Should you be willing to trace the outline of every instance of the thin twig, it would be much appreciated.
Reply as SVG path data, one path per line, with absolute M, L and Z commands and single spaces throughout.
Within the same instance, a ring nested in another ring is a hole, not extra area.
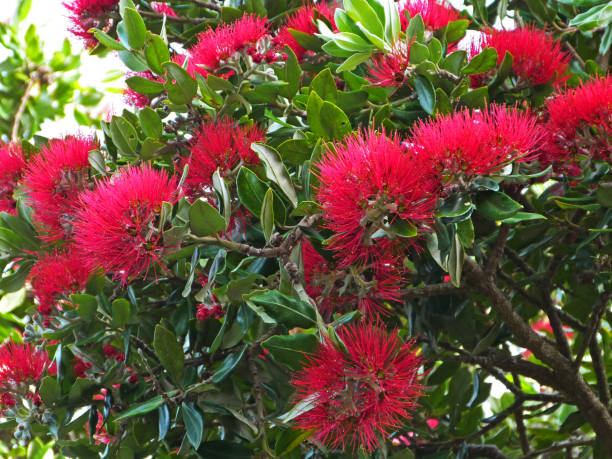
M 606 293 L 601 296 L 593 309 L 588 329 L 585 335 L 581 346 L 576 356 L 574 364 L 577 369 L 580 365 L 587 349 L 594 338 L 599 327 L 604 314 L 609 304 L 612 293 Z
M 592 445 L 596 444 L 594 439 L 584 439 L 582 440 L 573 440 L 554 444 L 546 448 L 531 452 L 523 457 L 523 459 L 544 457 L 545 454 L 569 448 L 572 448 L 580 446 Z
M 141 16 L 147 17 L 153 19 L 158 19 L 162 20 L 165 16 L 167 21 L 179 23 L 198 24 L 215 21 L 207 18 L 194 18 L 182 16 L 170 16 L 151 11 L 140 11 Z
M 26 106 L 32 90 L 34 86 L 38 80 L 31 75 L 30 74 L 30 79 L 25 89 L 21 99 L 20 104 L 15 114 L 11 131 L 11 141 L 15 142 L 18 141 L 19 129 L 22 117 L 25 111 Z
M 519 434 L 520 441 L 521 447 L 523 454 L 527 454 L 530 450 L 529 441 L 527 437 L 526 428 L 524 422 L 523 414 L 522 405 L 516 409 L 514 414 L 517 426 L 517 430 Z M 520 383 L 519 376 L 515 373 L 512 374 L 514 383 L 516 386 L 520 387 Z
M 454 295 L 464 293 L 468 291 L 467 286 L 463 285 L 461 287 L 457 287 L 449 283 L 439 283 L 418 287 L 414 287 L 401 290 L 398 293 L 404 298 L 408 298 L 425 297 L 447 295 Z

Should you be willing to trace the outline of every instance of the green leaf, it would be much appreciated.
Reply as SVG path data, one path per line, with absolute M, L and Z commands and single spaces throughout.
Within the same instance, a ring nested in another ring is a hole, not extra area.
M 297 206 L 298 200 L 292 181 L 285 166 L 281 160 L 277 151 L 271 147 L 260 143 L 251 143 L 251 149 L 257 153 L 260 160 L 264 163 L 266 170 L 266 174 L 268 178 L 278 185 L 285 195 L 290 201 L 295 208 Z M 259 213 L 260 207 L 255 213 L 256 216 Z
M 311 353 L 318 347 L 318 340 L 314 335 L 297 333 L 292 335 L 279 335 L 273 336 L 262 342 L 262 347 L 267 350 L 274 360 L 286 366 L 293 371 L 299 371 L 306 360 L 305 354 Z
M 148 137 L 143 141 L 140 153 L 140 157 L 144 160 L 152 158 L 159 150 L 165 146 L 165 144 L 159 140 L 152 138 Z
M 325 134 L 324 137 L 328 139 L 334 139 L 339 140 L 351 132 L 352 128 L 349 120 L 345 113 L 341 109 L 331 102 L 325 101 L 322 105 L 319 114 L 320 122 Z
M 292 100 L 300 88 L 300 79 L 302 74 L 302 70 L 299 64 L 299 62 L 294 52 L 289 46 L 285 45 L 284 51 L 287 55 L 287 58 L 285 62 L 284 73 L 284 79 L 289 85 L 280 92 L 282 96 Z
M 595 6 L 583 13 L 577 15 L 572 19 L 570 21 L 568 25 L 577 27 L 582 31 L 588 31 L 601 26 L 605 26 L 612 21 L 612 3 L 608 2 L 609 3 Z
M 168 432 L 170 425 L 170 414 L 168 406 L 165 403 L 158 408 L 158 441 L 162 441 L 166 436 Z
M 197 82 L 190 76 L 188 72 L 178 65 L 172 62 L 166 62 L 163 66 L 168 75 L 168 79 L 165 85 L 170 101 L 175 104 L 180 105 L 190 103 L 195 96 L 197 91 Z
M 461 279 L 462 269 L 465 254 L 458 235 L 455 232 L 455 235 L 449 256 L 448 265 L 447 265 L 451 283 L 455 286 L 459 287 L 461 283 Z
M 451 361 L 447 361 L 436 367 L 434 371 L 431 372 L 427 378 L 427 386 L 433 386 L 441 384 L 447 380 L 456 373 L 460 366 L 460 363 Z
M 99 150 L 93 150 L 88 153 L 88 161 L 91 167 L 102 174 L 106 174 L 106 164 L 104 158 L 102 154 Z
M 238 196 L 242 204 L 254 215 L 258 215 L 261 209 L 265 195 L 269 187 L 262 181 L 249 169 L 243 166 L 240 169 L 236 179 L 237 190 Z
M 231 199 L 229 190 L 227 184 L 225 180 L 221 175 L 218 168 L 213 174 L 213 186 L 215 190 L 221 198 L 221 201 L 223 205 L 223 217 L 226 224 L 225 229 L 227 229 L 229 222 L 231 218 Z
M 265 238 L 267 243 L 269 243 L 273 232 L 275 228 L 274 225 L 274 211 L 273 206 L 274 196 L 273 191 L 270 187 L 264 196 L 264 200 L 262 204 L 260 215 L 260 219 Z
M 497 65 L 497 61 L 498 57 L 497 52 L 494 48 L 484 48 L 480 53 L 473 57 L 469 63 L 461 69 L 462 73 L 468 75 L 485 73 L 492 69 Z
M 421 75 L 417 75 L 414 79 L 414 86 L 417 93 L 419 102 L 422 108 L 430 115 L 434 113 L 436 104 L 436 98 L 435 89 L 430 81 L 425 77 Z
M 213 383 L 218 384 L 225 380 L 229 376 L 236 366 L 241 360 L 248 345 L 244 344 L 240 351 L 229 354 L 223 361 L 219 367 L 215 372 L 212 377 Z
M 489 98 L 488 87 L 484 86 L 479 88 L 471 90 L 463 95 L 459 98 L 459 104 L 471 108 L 484 108 L 487 106 Z
M 72 294 L 70 296 L 72 303 L 78 306 L 76 311 L 81 318 L 88 322 L 92 321 L 97 311 L 98 305 L 98 301 L 96 297 L 92 295 L 86 294 Z
M 162 122 L 158 114 L 154 110 L 149 107 L 145 107 L 138 112 L 138 115 L 141 127 L 143 131 L 147 137 L 156 138 L 161 138 L 163 134 L 163 127 Z
M 196 451 L 200 446 L 203 437 L 204 425 L 202 416 L 193 403 L 189 403 L 183 402 L 181 406 L 182 415 L 186 430 L 187 439 Z
M 366 61 L 371 57 L 371 53 L 355 53 L 349 57 L 337 68 L 337 72 L 349 71 L 353 70 L 360 64 Z
M 596 196 L 597 200 L 602 206 L 607 207 L 612 207 L 612 182 L 602 182 L 597 185 Z
M 31 9 L 32 1 L 33 0 L 20 0 L 18 5 L 17 14 L 17 20 L 18 22 L 22 22 L 28 15 Z
M 189 214 L 191 231 L 197 236 L 202 237 L 213 235 L 226 228 L 226 221 L 215 208 L 204 199 L 199 197 L 194 204 L 190 207 Z
M 316 91 L 319 96 L 324 100 L 330 101 L 334 103 L 337 101 L 337 90 L 334 78 L 329 68 L 327 68 L 322 71 L 318 73 L 316 77 L 311 81 L 310 87 L 311 91 Z
M 124 154 L 128 156 L 136 156 L 136 148 L 138 144 L 138 136 L 136 130 L 128 120 L 122 117 L 114 117 L 111 122 L 110 126 L 111 138 L 116 147 Z
M 535 213 L 522 212 L 518 212 L 512 216 L 501 221 L 504 223 L 509 224 L 513 224 L 525 221 L 530 221 L 537 220 L 546 219 L 546 217 L 542 215 Z
M 240 18 L 244 15 L 244 11 L 236 8 L 226 6 L 222 6 L 220 14 L 221 21 L 228 23 L 233 22 Z
M 139 416 L 150 412 L 158 408 L 164 404 L 164 398 L 160 395 L 159 395 L 144 402 L 134 405 L 130 408 L 120 413 L 115 419 L 115 421 L 119 421 L 125 419 L 136 416 Z
M 325 131 L 322 125 L 320 117 L 320 112 L 324 101 L 321 98 L 316 91 L 312 91 L 309 95 L 307 106 L 307 120 L 310 127 L 313 133 L 319 137 L 325 136 Z
M 164 41 L 159 35 L 152 34 L 148 34 L 147 41 L 144 51 L 145 58 L 148 65 L 153 72 L 159 75 L 164 75 L 164 68 L 162 65 L 170 61 L 170 55 L 167 44 Z
M 279 145 L 278 149 L 283 161 L 297 165 L 301 165 L 310 158 L 312 151 L 312 147 L 307 139 L 288 139 Z
M 460 222 L 455 223 L 457 234 L 461 242 L 462 246 L 469 248 L 473 246 L 475 236 L 474 227 L 471 219 L 467 218 L 469 219 L 458 221 Z
M 184 368 L 184 354 L 182 346 L 178 343 L 175 334 L 171 331 L 158 324 L 155 328 L 153 346 L 155 353 L 164 367 L 177 383 L 181 381 Z
M 349 17 L 355 21 L 362 24 L 364 28 L 372 34 L 380 38 L 384 37 L 384 27 L 375 11 L 367 0 L 346 0 L 342 3 L 344 4 L 344 9 Z
M 118 51 L 118 55 L 121 61 L 131 70 L 137 72 L 143 72 L 149 69 L 146 61 L 139 55 L 132 52 L 126 51 Z
M 430 58 L 430 53 L 429 48 L 425 45 L 418 42 L 414 42 L 410 48 L 409 58 L 409 62 L 414 65 L 417 65 L 425 61 Z
M 146 36 L 146 26 L 142 18 L 136 9 L 126 7 L 122 14 L 128 43 L 132 49 L 137 50 L 141 49 L 144 45 Z
M 601 39 L 599 50 L 599 55 L 603 55 L 607 53 L 607 52 L 610 48 L 612 44 L 612 24 L 608 24 Z
M 424 39 L 425 25 L 421 15 L 418 14 L 410 19 L 409 24 L 405 33 L 406 37 L 407 44 L 414 38 L 421 43 Z
M 316 325 L 316 313 L 312 305 L 308 303 L 285 295 L 277 291 L 269 291 L 264 293 L 250 298 L 250 301 L 263 307 L 266 313 L 277 321 L 277 323 L 285 325 L 289 328 L 299 327 L 304 328 L 309 328 Z
M 94 28 L 93 33 L 97 40 L 103 45 L 110 49 L 120 51 L 127 51 L 127 48 L 123 46 L 120 42 L 116 40 L 102 30 Z
M 227 80 L 223 78 L 218 77 L 212 74 L 209 74 L 206 79 L 208 86 L 215 91 L 220 90 L 225 90 L 230 91 L 234 89 L 233 84 Z
M 289 32 L 298 43 L 299 45 L 308 50 L 316 52 L 321 49 L 322 41 L 317 37 L 313 35 L 292 28 L 288 28 Z
M 514 216 L 522 206 L 504 193 L 489 191 L 485 191 L 483 192 L 479 192 L 476 196 L 476 206 L 479 213 L 486 218 L 492 220 L 501 220 Z
M 56 377 L 54 376 L 46 376 L 41 380 L 41 384 L 39 389 L 39 393 L 42 399 L 46 405 L 51 405 L 57 401 L 61 395 L 61 389 Z
M 162 83 L 150 80 L 150 79 L 139 76 L 134 76 L 126 79 L 126 84 L 133 90 L 141 94 L 156 94 L 161 93 L 164 89 L 164 84 Z
M 469 25 L 470 20 L 464 19 L 460 19 L 449 23 L 446 27 L 446 39 L 447 43 L 454 43 L 458 41 L 465 36 L 466 31 Z
M 123 298 L 119 298 L 114 300 L 111 305 L 112 317 L 112 326 L 116 328 L 122 328 L 129 321 L 131 313 L 131 309 L 129 301 Z

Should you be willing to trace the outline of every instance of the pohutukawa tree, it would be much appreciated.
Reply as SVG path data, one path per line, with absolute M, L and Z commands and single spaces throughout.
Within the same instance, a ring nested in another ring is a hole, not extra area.
M 28 83 L 0 150 L 0 307 L 11 336 L 0 348 L 0 405 L 16 456 L 44 448 L 72 457 L 462 457 L 608 457 L 612 456 L 611 355 L 612 79 L 608 74 L 612 36 L 611 3 L 597 0 L 469 1 L 462 12 L 442 0 L 346 0 L 339 2 L 288 0 L 220 1 L 66 0 L 71 31 L 92 54 L 111 54 L 126 67 L 125 110 L 100 123 L 100 130 L 31 142 L 33 124 L 25 124 L 24 109 L 36 120 L 36 94 Z

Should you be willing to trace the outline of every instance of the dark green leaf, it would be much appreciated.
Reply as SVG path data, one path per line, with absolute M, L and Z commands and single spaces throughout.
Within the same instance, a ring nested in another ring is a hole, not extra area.
M 146 36 L 146 25 L 137 10 L 130 8 L 125 8 L 122 14 L 127 37 L 128 43 L 132 49 L 137 50 L 141 49 L 144 45 Z
M 225 220 L 216 209 L 203 198 L 199 198 L 190 208 L 189 213 L 191 231 L 197 236 L 202 237 L 213 235 L 226 228 L 226 224 Z
M 493 220 L 502 220 L 511 217 L 518 212 L 522 205 L 515 201 L 504 193 L 489 191 L 479 192 L 476 197 L 476 206 L 479 213 L 488 219 Z
M 300 86 L 300 79 L 302 74 L 302 70 L 299 64 L 299 62 L 294 52 L 289 46 L 285 45 L 284 51 L 287 55 L 287 58 L 285 62 L 284 73 L 284 78 L 288 85 L 281 91 L 281 95 L 289 99 L 292 99 L 298 91 Z
M 421 75 L 417 75 L 414 79 L 414 86 L 417 93 L 419 102 L 422 108 L 430 115 L 434 113 L 436 104 L 436 98 L 435 89 L 430 81 L 426 77 Z
M 112 316 L 112 326 L 116 328 L 122 328 L 129 321 L 131 313 L 131 309 L 129 301 L 123 298 L 119 298 L 114 300 L 111 306 Z
M 329 101 L 336 103 L 337 99 L 337 90 L 334 78 L 331 73 L 330 69 L 327 68 L 322 71 L 318 73 L 316 77 L 311 81 L 310 87 L 311 91 L 316 91 L 319 96 L 324 100 Z
M 220 90 L 226 90 L 230 91 L 234 89 L 233 84 L 227 80 L 223 78 L 218 77 L 212 74 L 207 76 L 206 81 L 209 87 L 215 91 Z
M 411 64 L 416 65 L 421 63 L 425 61 L 430 58 L 430 53 L 428 47 L 418 42 L 416 42 L 411 45 L 410 49 L 410 53 L 409 60 Z
M 258 143 L 253 143 L 250 148 L 257 153 L 260 159 L 265 165 L 267 177 L 278 185 L 285 195 L 296 208 L 298 201 L 294 186 L 285 166 L 281 160 L 277 151 L 270 146 Z M 259 213 L 260 207 L 255 213 L 256 216 Z
M 219 384 L 229 376 L 233 370 L 243 357 L 244 353 L 248 346 L 249 345 L 245 344 L 240 351 L 229 354 L 224 360 L 219 367 L 212 376 L 212 380 L 215 384 Z
M 61 389 L 59 384 L 57 380 L 54 376 L 46 376 L 41 380 L 41 384 L 39 389 L 39 393 L 42 399 L 46 405 L 51 405 L 59 399 L 61 395 Z
M 138 136 L 136 130 L 128 120 L 122 117 L 114 117 L 111 122 L 110 127 L 112 140 L 116 147 L 124 154 L 130 156 L 136 156 L 136 148 L 138 144 Z
M 204 425 L 202 416 L 193 403 L 187 403 L 183 402 L 181 406 L 183 421 L 185 425 L 187 438 L 196 451 L 199 448 L 202 440 L 204 429 Z
M 459 98 L 459 104 L 471 108 L 484 108 L 487 106 L 489 98 L 488 87 L 484 86 L 479 88 L 471 90 L 463 95 Z
M 158 408 L 158 441 L 162 441 L 166 436 L 168 432 L 170 424 L 170 414 L 168 406 L 165 403 Z
M 447 43 L 454 43 L 460 40 L 464 36 L 469 25 L 469 20 L 465 19 L 460 19 L 449 23 L 446 28 L 446 39 Z
M 170 101 L 175 104 L 180 105 L 190 103 L 196 94 L 197 90 L 197 83 L 189 74 L 186 70 L 172 62 L 166 62 L 163 66 L 168 75 L 168 79 L 165 85 Z
M 164 399 L 160 394 L 142 403 L 134 405 L 130 408 L 120 413 L 115 419 L 115 421 L 119 421 L 130 417 L 139 416 L 150 412 L 158 408 L 164 404 Z
M 267 350 L 274 360 L 285 365 L 290 369 L 294 371 L 299 371 L 306 360 L 305 355 L 314 351 L 318 345 L 318 340 L 314 335 L 308 334 L 294 334 L 292 335 L 277 335 L 267 339 L 262 343 L 262 347 Z
M 319 114 L 321 125 L 325 133 L 324 137 L 328 139 L 342 139 L 343 137 L 351 132 L 352 128 L 349 120 L 345 113 L 338 107 L 332 103 L 325 101 L 322 105 Z
M 260 220 L 266 241 L 269 243 L 273 232 L 275 228 L 274 223 L 274 211 L 273 207 L 274 197 L 273 190 L 270 188 L 265 194 L 261 209 L 260 216 Z
M 145 107 L 138 112 L 139 120 L 143 131 L 147 137 L 156 138 L 161 138 L 163 134 L 163 127 L 162 122 L 158 114 L 154 110 L 149 107 Z
M 296 327 L 309 328 L 316 324 L 316 314 L 314 308 L 310 304 L 282 294 L 277 291 L 269 291 L 264 293 L 250 298 L 251 302 L 263 307 L 266 313 L 280 324 L 283 324 L 290 328 Z
M 289 33 L 293 36 L 300 46 L 308 50 L 317 52 L 321 49 L 322 41 L 315 36 L 292 28 L 288 28 Z
M 494 48 L 484 48 L 480 53 L 473 57 L 469 63 L 462 68 L 462 73 L 468 75 L 485 73 L 492 69 L 496 66 L 498 57 L 497 52 Z
M 154 350 L 160 361 L 175 381 L 179 382 L 182 376 L 184 367 L 184 354 L 182 346 L 177 341 L 176 337 L 173 332 L 165 328 L 158 324 L 155 328 L 153 346 Z
M 242 204 L 254 215 L 258 215 L 261 209 L 265 195 L 268 189 L 267 185 L 257 177 L 258 176 L 246 167 L 241 167 L 237 176 L 236 181 L 238 196 Z

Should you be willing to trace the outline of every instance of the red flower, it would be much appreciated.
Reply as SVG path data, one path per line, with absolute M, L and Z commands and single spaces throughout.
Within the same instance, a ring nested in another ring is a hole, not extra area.
M 55 251 L 48 254 L 43 254 L 32 268 L 29 277 L 35 297 L 38 303 L 38 312 L 45 316 L 50 315 L 59 300 L 71 294 L 84 290 L 90 273 L 80 257 L 76 255 L 74 251 L 69 249 L 65 251 Z
M 103 351 L 106 358 L 112 358 L 118 361 L 124 361 L 125 359 L 125 354 L 121 353 L 116 347 L 109 345 L 103 345 Z
M 338 328 L 337 335 L 344 343 L 346 350 L 342 352 L 327 338 L 301 371 L 295 375 L 291 383 L 296 389 L 298 402 L 304 402 L 313 407 L 296 418 L 296 424 L 302 429 L 315 431 L 314 438 L 332 448 L 361 447 L 369 453 L 380 447 L 380 437 L 385 437 L 411 417 L 411 411 L 417 406 L 416 401 L 422 390 L 418 371 L 423 362 L 421 357 L 417 356 L 412 342 L 402 343 L 396 330 L 388 334 L 380 325 L 361 324 Z
M 254 15 L 246 15 L 231 24 L 221 24 L 216 29 L 211 28 L 198 35 L 198 41 L 189 51 L 189 63 L 187 69 L 194 77 L 196 72 L 205 76 L 210 72 L 218 71 L 222 63 L 239 51 L 244 49 L 250 45 L 254 45 L 267 34 L 268 26 L 267 19 L 258 17 Z M 185 57 L 179 57 L 180 63 L 184 62 Z
M 548 117 L 546 128 L 548 135 L 548 141 L 544 161 L 561 163 L 570 160 L 576 160 L 581 155 L 608 162 L 612 161 L 612 76 L 608 75 L 589 81 L 574 89 L 570 89 L 548 100 L 546 106 Z
M 169 17 L 179 17 L 176 13 L 170 6 L 165 3 L 159 2 L 151 2 L 150 7 L 155 11 L 161 14 L 164 14 Z
M 310 3 L 306 3 L 300 8 L 288 17 L 284 26 L 280 28 L 276 36 L 273 40 L 274 44 L 282 49 L 286 45 L 290 47 L 296 55 L 300 62 L 308 52 L 307 50 L 300 45 L 290 32 L 289 29 L 293 29 L 309 35 L 314 35 L 319 32 L 315 22 L 315 13 L 320 18 L 324 18 L 331 23 L 335 30 L 334 13 L 336 5 L 330 7 L 327 3 L 319 3 L 315 5 Z
M 403 42 L 395 45 L 390 53 L 375 55 L 367 68 L 369 75 L 365 78 L 372 84 L 387 87 L 399 87 L 407 83 L 409 75 L 409 71 L 412 67 L 409 62 L 410 49 Z
M 82 378 L 86 378 L 86 371 L 94 365 L 89 362 L 85 362 L 78 357 L 74 357 L 72 362 L 73 366 L 73 370 L 75 377 Z
M 412 226 L 419 232 L 428 231 L 427 225 L 431 222 L 437 190 L 430 166 L 405 150 L 396 135 L 388 137 L 384 134 L 370 130 L 347 137 L 342 143 L 336 143 L 334 149 L 330 149 L 317 166 L 320 183 L 317 197 L 322 206 L 327 228 L 335 233 L 330 242 L 330 247 L 337 252 L 336 257 L 342 260 L 340 267 L 350 266 L 356 262 L 363 263 L 371 256 L 379 256 L 381 250 L 390 244 L 385 234 L 395 235 L 393 228 Z
M 6 144 L 0 144 L 0 212 L 6 212 L 16 216 L 16 204 L 13 195 L 18 182 L 20 180 L 25 167 L 25 162 L 22 150 L 21 145 L 17 143 L 10 143 Z
M 250 148 L 252 142 L 262 142 L 265 138 L 265 132 L 255 124 L 251 126 L 245 125 L 237 126 L 233 120 L 228 118 L 215 121 L 205 121 L 199 130 L 193 133 L 193 139 L 189 147 L 192 156 L 182 159 L 182 165 L 189 164 L 189 174 L 186 180 L 186 184 L 192 197 L 210 197 L 215 195 L 212 187 L 212 175 L 219 168 L 222 175 L 226 176 L 241 163 L 251 165 L 259 163 L 259 158 Z
M 81 207 L 75 223 L 75 243 L 89 269 L 101 268 L 125 284 L 142 275 L 147 276 L 150 270 L 162 265 L 161 258 L 165 251 L 161 233 L 158 228 L 158 217 L 163 201 L 174 203 L 179 197 L 177 178 L 168 176 L 165 172 L 152 169 L 148 164 L 140 167 L 129 167 L 117 173 L 112 179 L 108 178 L 97 183 L 94 190 L 85 192 L 81 199 Z
M 69 30 L 76 36 L 81 38 L 87 48 L 92 49 L 98 44 L 97 39 L 88 31 L 92 28 L 97 28 L 103 30 L 109 30 L 111 23 L 107 14 L 113 7 L 119 3 L 119 0 L 74 0 L 71 2 L 62 4 L 69 10 L 71 14 L 69 18 L 72 24 Z
M 200 321 L 205 320 L 211 318 L 220 319 L 225 315 L 225 311 L 221 305 L 217 304 L 205 304 L 201 303 L 197 305 L 196 319 Z
M 29 197 L 29 203 L 34 211 L 34 218 L 40 231 L 44 233 L 42 237 L 50 242 L 70 238 L 72 233 L 72 225 L 78 205 L 78 195 L 87 188 L 89 167 L 88 152 L 98 148 L 96 140 L 91 137 L 79 137 L 69 136 L 65 138 L 53 140 L 36 156 L 29 163 L 23 182 Z
M 419 122 L 413 130 L 413 144 L 416 154 L 424 160 L 433 161 L 434 167 L 441 175 L 444 182 L 466 179 L 472 179 L 477 176 L 496 173 L 512 162 L 524 162 L 534 158 L 538 150 L 543 135 L 535 117 L 528 112 L 522 112 L 515 108 L 507 108 L 503 106 L 492 106 L 486 111 L 473 111 L 465 110 L 433 119 Z
M 0 387 L 7 388 L 23 383 L 38 382 L 42 376 L 44 370 L 49 368 L 50 362 L 47 353 L 42 350 L 38 350 L 29 344 L 25 344 L 11 342 L 0 346 Z
M 420 14 L 426 27 L 435 31 L 447 26 L 449 23 L 460 19 L 460 13 L 444 0 L 408 0 L 404 7 L 400 9 L 400 19 L 403 32 L 408 27 L 409 21 L 405 14 L 406 11 L 411 18 Z
M 128 87 L 126 87 L 123 92 L 124 96 L 124 100 L 127 104 L 138 108 L 142 108 L 146 107 L 150 104 L 151 98 L 147 95 L 139 93 Z M 136 76 L 142 77 L 152 81 L 160 83 L 164 83 L 163 79 L 159 77 L 154 75 L 152 72 L 148 70 L 144 72 L 130 72 L 125 76 L 128 78 Z
M 390 253 L 382 254 L 380 259 L 368 265 L 357 267 L 353 267 L 349 270 L 337 268 L 334 263 L 329 262 L 317 252 L 308 240 L 304 239 L 302 243 L 302 255 L 304 267 L 305 287 L 308 295 L 317 301 L 320 313 L 327 319 L 331 318 L 334 312 L 346 312 L 357 308 L 367 317 L 390 313 L 384 306 L 384 301 L 398 301 L 402 280 L 402 273 L 398 260 Z
M 489 30 L 484 38 L 483 46 L 496 49 L 498 55 L 498 65 L 502 64 L 506 51 L 513 55 L 513 72 L 519 79 L 519 83 L 533 85 L 560 82 L 569 65 L 569 56 L 561 50 L 561 43 L 553 38 L 545 32 L 532 26 L 509 30 Z

